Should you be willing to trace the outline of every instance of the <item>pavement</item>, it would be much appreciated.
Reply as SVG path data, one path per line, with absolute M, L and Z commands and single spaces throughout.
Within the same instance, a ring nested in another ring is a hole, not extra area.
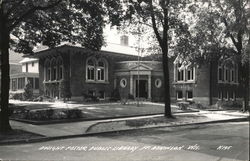
M 23 143 L 45 141 L 56 139 L 60 139 L 74 137 L 84 136 L 99 135 L 105 133 L 115 132 L 129 130 L 138 130 L 148 128 L 168 127 L 179 126 L 191 125 L 196 124 L 204 124 L 213 123 L 224 122 L 249 121 L 249 113 L 243 113 L 235 110 L 219 111 L 200 110 L 199 112 L 177 113 L 172 114 L 176 119 L 166 119 L 165 121 L 159 122 L 155 121 L 163 118 L 163 114 L 161 114 L 146 116 L 131 117 L 111 119 L 98 120 L 88 121 L 83 121 L 67 123 L 63 123 L 42 125 L 35 125 L 11 120 L 10 122 L 12 129 L 18 129 L 37 134 L 42 135 L 42 137 L 35 138 L 21 139 L 4 140 L 0 141 L 0 144 Z

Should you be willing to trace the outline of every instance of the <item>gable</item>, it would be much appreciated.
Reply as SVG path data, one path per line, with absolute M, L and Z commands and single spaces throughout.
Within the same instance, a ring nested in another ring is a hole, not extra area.
M 139 70 L 143 71 L 148 70 L 152 70 L 152 68 L 144 64 L 139 64 L 141 65 L 137 65 L 130 68 L 130 70 L 138 70 L 139 67 Z

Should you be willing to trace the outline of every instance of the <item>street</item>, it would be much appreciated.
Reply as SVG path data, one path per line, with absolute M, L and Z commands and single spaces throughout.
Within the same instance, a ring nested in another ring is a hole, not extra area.
M 212 161 L 249 160 L 249 122 L 236 122 L 234 123 L 224 123 L 212 124 L 194 125 L 178 127 L 172 127 L 158 128 L 136 131 L 131 131 L 101 135 L 89 137 L 82 137 L 44 142 L 15 145 L 10 145 L 0 146 L 0 160 L 75 160 L 98 161 L 139 161 L 143 160 L 148 161 L 180 161 L 184 160 L 201 161 Z

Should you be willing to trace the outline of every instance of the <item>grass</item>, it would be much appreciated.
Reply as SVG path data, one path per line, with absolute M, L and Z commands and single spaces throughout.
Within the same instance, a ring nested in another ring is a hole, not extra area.
M 10 130 L 12 131 L 4 133 L 0 133 L 0 144 L 6 142 L 11 141 L 26 140 L 38 138 L 44 137 L 42 135 L 36 134 L 22 130 L 18 129 L 13 129 L 15 130 Z

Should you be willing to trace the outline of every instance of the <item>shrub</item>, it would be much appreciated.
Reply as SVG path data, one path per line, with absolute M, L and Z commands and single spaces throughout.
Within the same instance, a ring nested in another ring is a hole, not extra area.
M 24 98 L 23 94 L 25 93 L 11 93 L 10 95 L 10 99 L 19 100 L 23 100 L 23 96 Z
M 23 95 L 25 100 L 31 100 L 33 96 L 33 91 L 31 83 L 28 81 L 29 82 L 25 85 L 24 90 L 24 94 Z
M 64 110 L 63 112 L 66 114 L 67 118 L 71 119 L 74 118 L 81 118 L 82 116 L 82 111 L 78 109 L 71 109 L 69 110 Z
M 218 101 L 216 104 L 217 107 L 220 108 L 226 109 L 229 108 L 227 109 L 237 108 L 241 108 L 242 107 L 242 103 L 238 101 Z

